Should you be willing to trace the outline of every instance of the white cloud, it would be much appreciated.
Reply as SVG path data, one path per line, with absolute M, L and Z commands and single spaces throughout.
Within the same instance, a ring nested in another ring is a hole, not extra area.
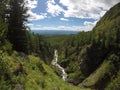
M 120 2 L 120 0 L 96 0 L 98 1 L 94 0 L 60 0 L 59 3 L 60 3 L 64 6 L 66 6 L 67 10 L 63 9 L 62 6 L 61 6 L 56 3 L 55 4 L 55 0 L 48 0 L 47 5 L 48 8 L 47 9 L 48 12 L 55 16 L 57 16 L 61 13 L 65 14 L 64 15 L 64 17 L 69 17 L 84 18 L 90 18 L 95 19 L 97 20 L 101 18 L 99 17 L 102 17 L 107 10 L 114 5 L 119 2 Z
M 29 8 L 27 9 L 29 9 L 27 13 L 31 16 L 28 17 L 28 20 L 32 21 L 35 20 L 40 20 L 46 18 L 47 18 L 47 13 L 41 13 L 39 14 L 32 12 L 32 8 L 33 9 L 37 8 L 38 2 L 38 0 L 26 0 L 27 2 L 26 6 Z
M 80 26 L 63 26 L 51 27 L 43 26 L 45 27 L 41 26 L 38 27 L 35 25 L 31 27 L 31 30 L 65 30 L 78 31 L 88 31 L 92 30 L 93 26 L 94 25 L 92 25 L 86 26 L 88 25 Z
M 68 19 L 64 18 L 60 18 L 61 21 L 70 21 Z
M 26 6 L 30 9 L 33 9 L 37 7 L 38 0 L 26 0 L 27 2 Z
M 92 22 L 86 21 L 84 23 L 85 26 L 92 26 L 96 25 L 97 21 Z
M 31 7 L 29 11 L 28 12 L 30 15 L 29 20 L 40 20 L 46 18 L 47 18 L 47 14 L 48 12 L 49 13 L 53 16 L 55 17 L 61 15 L 59 14 L 63 14 L 65 16 L 62 18 L 60 18 L 60 20 L 65 21 L 69 21 L 69 19 L 65 19 L 70 17 L 81 18 L 91 18 L 95 20 L 95 22 L 84 21 L 83 26 L 57 26 L 55 27 L 53 26 L 54 27 L 50 26 L 52 27 L 37 25 L 29 25 L 31 28 L 31 30 L 71 30 L 84 31 L 82 30 L 87 31 L 92 30 L 92 29 L 95 25 L 98 20 L 104 15 L 107 10 L 108 10 L 114 5 L 119 2 L 120 2 L 120 0 L 56 0 L 58 1 L 59 1 L 60 4 L 59 5 L 57 2 L 56 4 L 55 0 L 46 0 L 47 4 L 47 9 L 46 7 L 47 13 L 42 13 L 39 14 L 35 13 L 32 12 L 32 9 L 35 9 L 37 7 L 38 1 L 39 0 L 28 0 L 29 3 L 28 6 Z M 65 9 L 60 5 L 61 3 L 64 6 L 67 8 Z
M 47 3 L 47 12 L 52 14 L 52 16 L 58 16 L 60 13 L 61 15 L 61 13 L 63 10 L 63 8 L 56 4 L 54 0 L 48 0 Z
M 25 24 L 28 26 L 33 26 L 35 24 L 29 23 Z
M 86 31 L 92 30 L 95 25 L 96 25 L 97 21 L 97 20 L 93 22 L 85 21 L 84 23 L 83 30 Z
M 30 10 L 28 12 L 29 16 L 30 15 L 28 19 L 28 20 L 32 21 L 33 20 L 39 20 L 47 18 L 47 14 L 45 13 L 38 14 L 34 13 Z
M 37 25 L 33 25 L 31 26 L 31 30 L 66 30 L 79 31 L 88 31 L 92 30 L 95 25 L 96 25 L 97 21 L 97 20 L 93 22 L 91 22 L 85 21 L 83 26 L 59 26 L 53 27 L 55 26 L 51 27 L 53 26 L 45 26 Z
M 98 1 L 94 0 L 60 0 L 60 4 L 61 3 L 66 6 L 67 6 L 68 10 L 65 11 L 64 14 L 65 12 L 64 16 L 67 17 L 72 17 L 81 18 L 85 18 L 100 19 L 98 18 L 102 17 L 103 14 L 112 6 L 118 2 L 120 2 L 120 0 L 108 0 L 110 1 L 106 0 L 96 0 Z

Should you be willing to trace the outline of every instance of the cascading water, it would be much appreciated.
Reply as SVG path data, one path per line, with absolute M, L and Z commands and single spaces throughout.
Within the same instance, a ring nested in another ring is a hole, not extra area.
M 63 80 L 65 81 L 67 77 L 67 73 L 65 71 L 63 67 L 62 67 L 57 63 L 58 59 L 58 51 L 56 50 L 54 50 L 54 57 L 51 63 L 53 64 L 51 65 L 53 65 L 59 69 L 62 73 L 61 75 Z

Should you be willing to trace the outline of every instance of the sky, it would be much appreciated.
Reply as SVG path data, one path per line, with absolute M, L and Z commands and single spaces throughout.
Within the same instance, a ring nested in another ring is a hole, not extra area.
M 28 19 L 29 23 L 26 25 L 29 26 L 31 30 L 66 30 L 83 31 L 88 31 L 92 30 L 92 29 L 100 19 L 105 13 L 107 11 L 113 6 L 119 2 L 120 2 L 120 0 L 27 0 L 28 2 L 27 6 L 29 9 L 27 13 L 31 16 Z

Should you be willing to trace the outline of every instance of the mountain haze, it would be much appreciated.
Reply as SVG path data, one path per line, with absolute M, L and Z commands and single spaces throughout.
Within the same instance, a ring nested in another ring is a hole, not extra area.
M 47 35 L 63 35 L 72 34 L 76 34 L 80 31 L 75 31 L 63 30 L 34 30 L 30 31 L 36 33 L 34 34 Z

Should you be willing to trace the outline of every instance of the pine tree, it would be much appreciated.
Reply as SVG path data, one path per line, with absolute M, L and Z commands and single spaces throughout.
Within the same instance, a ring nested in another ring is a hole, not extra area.
M 28 15 L 27 14 L 27 9 L 28 11 L 27 7 L 25 7 L 26 2 L 24 1 L 26 0 L 10 0 L 10 5 L 9 12 L 10 16 L 8 22 L 9 23 L 8 28 L 8 37 L 9 41 L 13 44 L 13 49 L 18 50 L 16 51 L 24 52 L 28 53 L 28 46 L 29 48 L 28 43 L 28 38 L 27 36 L 28 32 L 27 34 L 25 23 L 27 20 Z
M 0 47 L 3 42 L 5 38 L 5 34 L 7 30 L 7 23 L 5 21 L 5 14 L 6 8 L 7 0 L 0 0 Z

